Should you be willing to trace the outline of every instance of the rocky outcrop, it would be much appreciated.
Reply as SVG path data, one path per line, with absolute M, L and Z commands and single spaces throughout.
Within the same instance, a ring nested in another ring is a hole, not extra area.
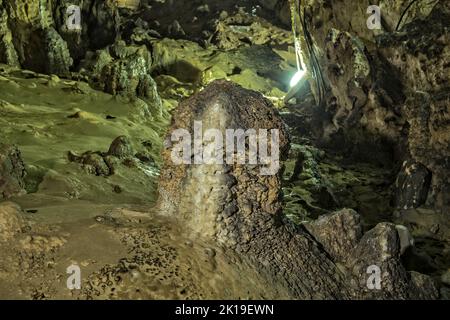
M 1 61 L 14 66 L 19 63 L 24 68 L 43 73 L 53 73 L 63 76 L 69 75 L 69 70 L 83 58 L 88 50 L 95 50 L 103 48 L 115 41 L 119 24 L 117 6 L 111 1 L 101 1 L 95 0 L 66 2 L 58 0 L 53 1 L 43 0 L 4 0 L 0 6 L 1 11 L 0 26 L 0 35 L 2 39 L 0 47 Z M 73 30 L 68 28 L 67 22 L 69 18 L 68 9 L 70 5 L 80 6 L 80 27 Z
M 325 5 L 320 1 L 310 0 L 302 3 L 307 27 L 324 82 L 326 95 L 322 111 L 331 119 L 322 123 L 322 143 L 328 147 L 346 151 L 370 161 L 376 160 L 381 164 L 395 160 L 399 170 L 402 163 L 411 160 L 427 170 L 431 178 L 431 187 L 427 188 L 427 183 L 422 183 L 420 201 L 414 200 L 415 195 L 409 193 L 407 202 L 415 202 L 419 205 L 427 205 L 443 211 L 449 207 L 448 190 L 450 139 L 447 129 L 450 117 L 449 105 L 448 62 L 450 6 L 447 1 L 415 4 L 408 10 L 399 24 L 401 16 L 408 5 L 408 1 L 378 1 L 382 16 L 380 29 L 369 29 L 366 24 L 369 17 L 366 3 L 351 1 L 340 1 Z M 399 173 L 398 182 L 405 174 L 403 168 Z M 317 91 L 316 84 L 312 82 L 313 92 Z M 311 62 L 313 57 L 306 53 Z M 276 8 L 282 8 L 278 5 L 272 4 Z
M 55 0 L 51 12 L 56 30 L 67 43 L 72 57 L 76 63 L 83 59 L 88 50 L 100 50 L 113 43 L 118 35 L 120 24 L 120 18 L 117 6 L 115 5 L 115 1 L 109 0 L 106 1 L 102 0 L 77 0 L 69 2 L 62 0 Z M 67 21 L 68 17 L 67 10 L 70 5 L 75 5 L 79 6 L 81 15 L 80 24 L 80 28 L 76 30 L 71 30 L 67 28 Z
M 18 59 L 17 53 L 12 42 L 12 34 L 8 26 L 8 16 L 6 11 L 2 10 L 0 13 L 0 63 L 4 63 L 12 66 L 16 66 L 16 67 L 20 66 Z
M 413 208 L 417 208 L 425 203 L 429 190 L 431 179 L 431 174 L 426 167 L 421 164 L 410 161 L 405 161 L 399 174 L 396 181 L 396 203 L 397 207 L 404 210 Z
M 372 299 L 435 299 L 440 296 L 433 281 L 430 277 L 414 272 L 407 272 L 403 266 L 400 259 L 401 251 L 401 241 L 395 225 L 388 223 L 380 223 L 376 227 L 365 234 L 351 253 L 348 265 L 354 277 L 353 278 L 360 290 L 357 294 L 360 297 Z M 375 291 L 368 283 L 367 274 L 369 271 L 379 275 L 379 286 L 378 291 L 375 283 Z
M 157 206 L 160 212 L 178 219 L 186 228 L 187 233 L 216 240 L 221 244 L 238 252 L 253 261 L 255 267 L 271 281 L 285 284 L 293 298 L 311 299 L 324 298 L 328 299 L 361 298 L 437 298 L 437 292 L 432 281 L 424 276 L 407 273 L 400 261 L 401 248 L 399 235 L 394 225 L 382 224 L 363 236 L 359 217 L 354 211 L 344 210 L 322 218 L 307 227 L 314 237 L 302 227 L 295 226 L 283 218 L 280 205 L 280 170 L 269 176 L 260 173 L 261 165 L 216 162 L 207 164 L 200 161 L 191 164 L 191 155 L 194 159 L 201 154 L 206 155 L 199 148 L 211 149 L 211 143 L 217 139 L 193 143 L 189 137 L 205 134 L 211 129 L 217 129 L 220 134 L 225 135 L 226 129 L 279 129 L 280 159 L 284 159 L 288 152 L 288 137 L 282 122 L 270 103 L 260 95 L 225 81 L 215 81 L 203 91 L 180 104 L 175 114 L 163 154 L 164 166 L 161 172 L 159 188 L 160 198 Z M 374 264 L 382 270 L 380 277 L 384 289 L 374 294 L 368 283 L 367 269 Z M 336 265 L 337 261 L 344 263 L 349 270 L 341 270 Z M 226 151 L 213 148 L 223 160 Z M 183 154 L 196 145 L 194 154 Z M 202 128 L 195 128 L 201 120 Z M 188 142 L 180 148 L 180 141 Z
M 291 290 L 293 297 L 304 298 L 319 298 L 348 297 L 348 291 L 341 289 L 338 270 L 318 247 L 310 236 L 303 232 L 299 232 L 281 222 L 280 190 L 281 184 L 278 170 L 272 175 L 265 176 L 260 174 L 261 165 L 227 164 L 203 165 L 179 165 L 174 163 L 172 152 L 176 147 L 169 136 L 163 154 L 165 165 L 161 172 L 159 188 L 160 198 L 158 207 L 161 213 L 176 216 L 195 234 L 216 239 L 220 243 L 248 256 L 271 277 L 272 281 L 282 281 Z M 174 117 L 171 130 L 184 129 L 193 134 L 193 121 L 202 121 L 204 130 L 216 128 L 223 134 L 226 129 L 279 129 L 280 157 L 286 156 L 289 141 L 283 124 L 270 103 L 259 94 L 249 91 L 229 82 L 217 81 L 209 85 L 204 91 L 180 104 Z M 305 274 L 315 274 L 314 278 L 304 279 Z M 219 154 L 224 157 L 224 150 Z
M 22 159 L 20 151 L 16 146 L 6 145 L 0 143 L 0 200 L 9 198 L 15 195 L 19 195 L 25 193 L 25 183 L 24 179 L 26 174 L 25 166 Z
M 118 136 L 111 144 L 107 152 L 102 152 L 98 151 L 96 152 L 88 151 L 83 153 L 82 155 L 78 155 L 70 151 L 68 153 L 68 160 L 71 162 L 79 163 L 88 173 L 99 176 L 109 176 L 115 174 L 115 169 L 121 162 L 125 162 L 130 159 L 134 159 L 134 153 L 129 138 L 125 136 Z
M 408 229 L 402 226 L 396 226 L 390 223 L 381 223 L 363 235 L 360 217 L 354 210 L 345 209 L 338 212 L 322 216 L 315 221 L 305 225 L 307 229 L 331 256 L 334 262 L 343 264 L 347 270 L 346 276 L 351 285 L 353 298 L 365 299 L 436 299 L 439 295 L 435 283 L 430 277 L 414 272 L 408 272 L 402 264 L 401 257 L 414 243 Z
M 148 119 L 153 116 L 161 116 L 162 110 L 162 101 L 158 92 L 156 84 L 151 75 L 153 58 L 151 54 L 145 45 L 132 45 L 128 46 L 124 41 L 118 41 L 102 50 L 98 50 L 94 52 L 89 51 L 86 56 L 81 62 L 80 66 L 82 74 L 86 76 L 94 87 L 111 94 L 124 96 L 134 101 L 143 108 L 143 117 Z
M 139 150 L 136 152 L 128 136 L 118 136 L 111 144 L 107 152 L 95 151 L 86 151 L 80 155 L 70 151 L 67 154 L 69 162 L 78 163 L 88 173 L 93 175 L 107 177 L 113 175 L 123 166 L 131 168 L 140 168 L 142 173 L 148 172 L 150 167 L 155 167 L 155 162 L 149 151 L 149 147 L 143 143 Z
M 48 29 L 41 31 L 40 37 L 44 39 L 44 45 L 43 47 L 45 60 L 45 64 L 41 67 L 32 68 L 37 71 L 41 71 L 47 74 L 54 74 L 64 76 L 68 76 L 70 73 L 70 69 L 73 63 L 70 53 L 68 49 L 67 44 L 58 33 L 55 29 L 49 27 Z
M 338 261 L 345 262 L 355 247 L 357 245 L 363 234 L 363 229 L 361 224 L 360 217 L 356 212 L 350 209 L 345 209 L 328 215 L 323 215 L 311 223 L 305 225 L 306 229 L 312 234 L 317 241 L 323 245 L 326 251 L 330 254 L 334 261 Z
M 2 12 L 6 12 L 9 18 L 7 24 L 6 36 L 4 39 L 9 58 L 5 62 L 14 65 L 15 63 L 13 47 L 17 53 L 18 61 L 22 67 L 35 71 L 49 74 L 52 73 L 64 76 L 67 76 L 73 63 L 67 44 L 60 35 L 54 28 L 51 12 L 51 2 L 47 1 L 21 1 L 3 1 L 3 7 Z
M 129 158 L 134 156 L 134 153 L 133 148 L 130 141 L 128 137 L 124 136 L 119 136 L 112 142 L 108 151 L 108 155 L 111 155 L 116 157 L 120 159 L 124 159 Z
M 428 199 L 428 203 L 444 211 L 450 207 L 450 200 L 449 196 L 450 185 L 448 178 L 450 171 L 450 134 L 448 128 L 450 121 L 450 85 L 448 79 L 449 70 L 450 66 L 446 62 L 450 57 L 449 45 L 450 41 L 450 4 L 445 1 L 439 1 L 427 19 L 417 19 L 406 25 L 397 33 L 380 35 L 377 39 L 381 54 L 394 66 L 399 78 L 404 85 L 404 91 L 407 98 L 403 105 L 401 113 L 407 124 L 407 134 L 403 137 L 407 142 L 408 154 L 418 163 L 426 167 L 430 172 L 432 181 Z

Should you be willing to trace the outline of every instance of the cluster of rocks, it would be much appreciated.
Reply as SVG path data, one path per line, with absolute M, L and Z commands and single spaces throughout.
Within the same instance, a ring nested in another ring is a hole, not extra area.
M 47 74 L 54 74 L 65 77 L 85 77 L 99 88 L 109 93 L 147 98 L 158 105 L 159 102 L 151 74 L 155 68 L 165 63 L 151 58 L 160 58 L 154 48 L 156 39 L 165 37 L 186 39 L 228 50 L 251 45 L 282 45 L 291 42 L 290 32 L 276 26 L 250 12 L 257 9 L 242 0 L 235 3 L 221 2 L 206 4 L 201 2 L 183 1 L 111 1 L 96 0 L 64 2 L 55 0 L 43 1 L 38 0 L 26 1 L 1 0 L 0 5 L 0 62 Z M 81 15 L 80 26 L 74 30 L 68 29 L 68 9 L 70 5 L 79 6 Z M 180 11 L 185 12 L 181 22 L 175 19 Z
M 323 247 L 335 262 L 344 266 L 347 277 L 357 291 L 353 292 L 360 298 L 381 299 L 425 299 L 436 298 L 440 295 L 432 278 L 419 273 L 406 271 L 402 263 L 402 255 L 414 245 L 413 238 L 406 227 L 389 223 L 380 223 L 364 234 L 360 217 L 356 212 L 350 209 L 345 209 L 322 217 L 304 226 Z M 371 286 L 367 274 L 373 272 L 371 268 L 380 272 L 380 286 L 378 290 Z
M 138 98 L 143 100 L 150 105 L 152 110 L 161 113 L 162 107 L 162 102 L 157 90 L 156 84 L 150 74 L 152 70 L 152 57 L 145 45 L 138 46 L 132 45 L 128 47 L 124 41 L 120 40 L 104 49 L 93 52 L 89 51 L 84 59 L 81 63 L 81 73 L 86 76 L 94 87 L 113 95 L 119 94 L 134 99 Z
M 135 152 L 128 137 L 124 136 L 118 136 L 111 144 L 107 152 L 94 151 L 87 151 L 80 155 L 78 155 L 70 151 L 68 153 L 68 160 L 71 162 L 78 163 L 90 174 L 107 177 L 113 175 L 118 165 L 122 164 L 128 166 L 135 167 L 139 161 L 145 164 L 150 164 L 154 165 L 154 161 L 150 154 L 144 150 L 136 153 Z

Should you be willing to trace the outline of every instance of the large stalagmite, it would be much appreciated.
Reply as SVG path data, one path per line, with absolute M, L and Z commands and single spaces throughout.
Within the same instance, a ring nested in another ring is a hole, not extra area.
M 325 237 L 317 237 L 325 241 L 323 247 L 302 227 L 296 227 L 284 219 L 281 210 L 281 198 L 280 170 L 273 175 L 261 175 L 261 165 L 228 163 L 224 164 L 175 164 L 173 156 L 174 145 L 171 133 L 184 128 L 193 136 L 195 122 L 202 122 L 204 131 L 217 128 L 224 134 L 226 129 L 279 129 L 279 147 L 281 159 L 285 157 L 289 149 L 287 132 L 275 109 L 262 95 L 226 81 L 215 81 L 202 92 L 181 103 L 175 113 L 163 155 L 165 163 L 161 173 L 159 209 L 161 213 L 176 217 L 194 236 L 211 238 L 249 258 L 254 262 L 255 270 L 259 270 L 271 281 L 283 283 L 289 290 L 293 298 L 310 299 L 344 299 L 352 297 L 366 298 L 373 297 L 396 298 L 435 297 L 437 293 L 431 280 L 425 277 L 419 279 L 427 285 L 416 282 L 418 277 L 410 277 L 401 265 L 399 239 L 395 226 L 381 224 L 370 233 L 366 234 L 357 246 L 359 238 L 356 234 L 353 240 L 355 247 L 354 257 L 350 254 L 346 261 L 340 261 L 339 256 L 333 261 L 330 255 L 333 251 L 326 252 L 326 237 L 341 238 L 336 243 L 345 243 L 352 232 L 340 227 L 345 224 L 334 221 L 334 216 L 324 218 L 332 221 L 323 225 L 317 224 L 312 233 L 321 234 L 320 230 L 324 228 Z M 383 269 L 382 281 L 389 283 L 387 290 L 376 292 L 367 290 L 365 269 L 378 264 Z M 358 219 L 347 226 L 358 234 L 361 228 Z M 342 272 L 334 262 L 348 262 L 349 270 Z

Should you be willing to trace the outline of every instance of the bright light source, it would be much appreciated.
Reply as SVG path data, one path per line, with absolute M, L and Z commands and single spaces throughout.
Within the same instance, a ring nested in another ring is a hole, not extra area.
M 290 82 L 290 86 L 291 88 L 296 86 L 306 73 L 306 70 L 298 70 L 292 78 Z

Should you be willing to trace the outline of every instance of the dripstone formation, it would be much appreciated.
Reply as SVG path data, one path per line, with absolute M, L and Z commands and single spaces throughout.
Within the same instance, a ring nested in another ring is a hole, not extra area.
M 428 277 L 406 272 L 400 261 L 400 240 L 394 224 L 381 224 L 363 236 L 357 213 L 346 211 L 325 217 L 314 224 L 310 233 L 303 227 L 296 227 L 282 217 L 280 171 L 270 176 L 260 175 L 260 165 L 232 164 L 174 164 L 173 157 L 174 144 L 169 133 L 163 155 L 165 164 L 162 170 L 159 187 L 160 197 L 158 208 L 161 213 L 177 217 L 187 228 L 187 232 L 198 236 L 211 238 L 249 258 L 255 265 L 255 269 L 267 276 L 269 282 L 283 282 L 294 298 L 309 299 L 344 299 L 352 297 L 365 298 L 429 298 L 436 297 L 437 293 L 432 281 Z M 181 103 L 174 114 L 170 133 L 178 129 L 186 129 L 194 136 L 194 121 L 203 122 L 203 130 L 218 129 L 224 133 L 226 129 L 279 129 L 279 147 L 281 160 L 285 157 L 289 148 L 289 139 L 283 124 L 270 102 L 261 95 L 226 81 L 215 81 L 202 92 Z M 377 265 L 383 270 L 381 282 L 386 284 L 383 290 L 368 290 L 366 269 L 372 265 Z M 338 269 L 337 263 L 345 266 Z

